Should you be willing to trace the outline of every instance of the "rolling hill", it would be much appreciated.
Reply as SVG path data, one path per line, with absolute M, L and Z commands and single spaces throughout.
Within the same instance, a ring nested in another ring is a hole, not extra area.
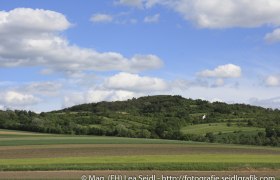
M 135 138 L 172 139 L 188 141 L 214 142 L 221 143 L 240 144 L 263 145 L 280 146 L 280 111 L 254 106 L 242 104 L 229 104 L 218 102 L 211 103 L 203 100 L 198 100 L 186 99 L 180 96 L 159 95 L 157 96 L 149 96 L 131 99 L 126 101 L 104 102 L 85 104 L 79 105 L 56 111 L 37 114 L 30 111 L 9 110 L 5 111 L 0 111 L 0 128 L 6 129 L 23 130 L 38 132 L 62 134 L 92 135 L 130 137 Z

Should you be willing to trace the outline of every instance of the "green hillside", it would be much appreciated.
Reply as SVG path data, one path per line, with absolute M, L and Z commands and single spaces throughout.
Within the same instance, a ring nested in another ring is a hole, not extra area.
M 243 144 L 280 146 L 280 111 L 242 104 L 227 104 L 219 102 L 211 103 L 207 101 L 199 100 L 186 99 L 180 96 L 159 95 L 136 98 L 126 101 L 104 102 L 85 104 L 75 106 L 61 110 L 45 113 L 36 114 L 32 112 L 22 111 L 0 111 L 0 128 L 6 129 L 25 130 L 48 133 L 65 134 L 90 135 L 114 136 L 138 138 L 169 139 L 224 143 Z

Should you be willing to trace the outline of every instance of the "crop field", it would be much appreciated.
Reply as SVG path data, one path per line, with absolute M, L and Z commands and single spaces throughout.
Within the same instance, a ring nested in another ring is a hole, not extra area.
M 263 128 L 249 127 L 240 127 L 233 123 L 231 126 L 227 126 L 227 123 L 210 123 L 208 124 L 204 124 L 190 125 L 183 128 L 182 129 L 181 131 L 184 133 L 189 134 L 193 134 L 204 135 L 207 133 L 213 132 L 215 134 L 220 133 L 218 132 L 225 133 L 232 133 L 237 131 L 248 132 L 261 132 L 265 130 Z
M 69 170 L 73 171 L 98 170 L 147 171 L 148 170 L 159 171 L 222 171 L 251 169 L 259 171 L 265 169 L 271 170 L 280 176 L 280 148 L 267 147 L 247 146 L 212 144 L 182 141 L 169 140 L 128 138 L 114 137 L 57 135 L 42 134 L 14 131 L 0 130 L 0 180 L 2 174 L 12 171 L 16 173 L 24 171 L 62 171 Z

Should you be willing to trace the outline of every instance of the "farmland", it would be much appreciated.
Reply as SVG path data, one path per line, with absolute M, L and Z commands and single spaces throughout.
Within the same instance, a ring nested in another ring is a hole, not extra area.
M 148 139 L 91 136 L 57 135 L 33 133 L 17 131 L 0 130 L 0 167 L 1 173 L 12 171 L 45 171 L 68 170 L 76 171 L 87 170 L 162 170 L 166 171 L 175 170 L 189 170 L 210 171 L 249 169 L 248 168 L 257 170 L 266 169 L 270 169 L 277 172 L 280 168 L 280 148 L 249 146 L 212 144 L 172 140 Z
M 242 127 L 238 126 L 235 124 L 228 126 L 227 123 L 211 123 L 207 124 L 204 124 L 190 125 L 183 128 L 182 129 L 181 131 L 184 133 L 195 134 L 200 135 L 204 135 L 208 133 L 212 133 L 216 134 L 221 133 L 227 133 L 242 132 L 246 132 L 244 133 L 251 132 L 256 132 L 254 133 L 260 132 L 264 132 L 264 128 L 248 127 Z

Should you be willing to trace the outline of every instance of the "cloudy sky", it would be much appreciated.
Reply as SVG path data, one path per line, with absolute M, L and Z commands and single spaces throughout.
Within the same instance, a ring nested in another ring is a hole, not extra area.
M 187 98 L 199 98 L 211 101 L 221 101 L 229 103 L 245 103 L 274 108 L 280 108 L 280 0 L 110 0 L 106 1 L 94 0 L 89 1 L 67 0 L 50 0 L 46 1 L 30 0 L 0 0 L 0 109 L 28 109 L 38 112 L 59 109 L 82 103 L 122 100 L 147 95 L 165 94 L 180 95 Z

